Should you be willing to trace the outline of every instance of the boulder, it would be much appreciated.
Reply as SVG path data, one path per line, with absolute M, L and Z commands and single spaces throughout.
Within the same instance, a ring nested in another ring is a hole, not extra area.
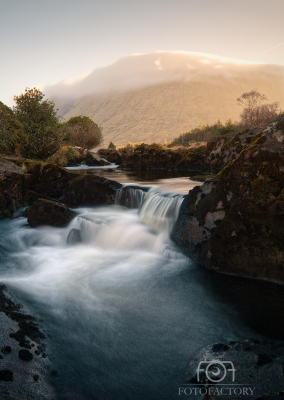
M 75 166 L 80 164 L 85 161 L 85 156 L 83 153 L 84 150 L 80 147 L 74 146 L 70 146 L 66 145 L 68 146 L 63 146 L 55 153 L 48 159 L 49 163 L 55 164 L 63 167 L 68 166 Z
M 63 227 L 67 225 L 77 214 L 64 205 L 64 204 L 49 200 L 44 199 L 40 199 L 33 203 L 33 204 L 27 213 L 28 217 L 28 222 L 31 227 L 35 227 L 43 225 L 48 225 L 56 227 Z
M 86 165 L 91 166 L 101 166 L 110 165 L 110 163 L 104 158 L 100 155 L 96 153 L 89 151 L 88 151 L 85 157 L 85 159 Z
M 201 187 L 194 188 L 186 197 L 181 207 L 180 212 L 172 233 L 172 237 L 184 250 L 187 255 L 193 258 L 202 265 L 219 272 L 262 279 L 284 283 L 284 131 L 284 116 L 263 131 L 258 133 L 251 138 L 250 144 L 243 149 L 238 156 L 222 169 L 217 178 L 208 179 Z
M 54 164 L 47 164 L 42 167 L 38 180 L 38 183 L 34 185 L 29 185 L 31 186 L 26 188 L 36 193 L 45 198 L 50 198 L 57 201 L 61 201 L 62 194 L 65 188 L 70 181 L 79 175 Z
M 25 175 L 20 167 L 4 158 L 0 158 L 0 218 L 11 217 L 15 214 L 16 210 L 22 205 L 23 199 L 24 188 L 25 180 Z
M 127 155 L 120 151 L 116 150 L 103 149 L 99 149 L 98 152 L 98 154 L 105 158 L 108 162 L 113 163 L 119 165 L 131 154 L 127 154 Z
M 117 190 L 122 187 L 122 185 L 114 181 L 103 178 L 98 176 L 92 175 L 81 175 L 76 178 L 70 181 L 64 190 L 62 201 L 70 207 L 99 205 L 106 204 L 114 204 Z

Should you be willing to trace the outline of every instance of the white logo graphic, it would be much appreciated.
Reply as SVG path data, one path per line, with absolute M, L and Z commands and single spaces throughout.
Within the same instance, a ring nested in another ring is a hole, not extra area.
M 235 373 L 236 369 L 234 367 L 233 363 L 230 361 L 210 360 L 212 361 L 201 361 L 198 366 L 197 371 L 197 381 L 199 382 L 203 381 L 203 380 L 200 373 L 205 373 L 206 378 L 210 381 L 214 383 L 216 383 L 220 382 L 224 380 L 228 372 L 232 373 L 232 382 L 236 381 L 235 380 Z

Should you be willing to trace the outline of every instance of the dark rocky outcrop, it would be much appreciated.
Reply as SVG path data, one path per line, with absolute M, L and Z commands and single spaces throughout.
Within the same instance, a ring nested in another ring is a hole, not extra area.
M 133 154 L 128 157 L 119 167 L 123 169 L 176 169 L 192 171 L 198 170 L 203 172 L 204 168 L 205 156 L 201 154 L 197 154 L 189 151 L 189 150 L 176 151 L 162 148 L 162 146 L 155 144 L 150 145 L 142 144 L 135 149 Z
M 86 153 L 85 164 L 89 166 L 103 166 L 108 165 L 111 163 L 101 156 L 101 155 L 91 151 L 89 151 Z
M 63 227 L 67 225 L 77 214 L 61 203 L 49 200 L 43 199 L 39 199 L 32 205 L 28 212 L 28 222 L 31 227 L 35 227 L 43 225 L 48 225 L 58 227 Z
M 211 397 L 204 397 L 206 398 L 224 400 L 233 400 L 244 398 L 251 400 L 255 400 L 260 398 L 275 399 L 283 397 L 283 389 L 284 342 L 272 342 L 265 340 L 252 339 L 237 342 L 219 343 L 207 346 L 200 351 L 189 364 L 185 382 L 188 395 L 191 388 L 193 394 L 195 388 L 202 388 L 202 394 L 210 393 Z M 209 372 L 214 370 L 213 364 L 220 369 L 220 375 L 212 376 Z M 205 369 L 214 359 L 214 362 L 206 373 Z M 236 371 L 231 371 L 233 367 Z M 217 382 L 218 378 L 222 381 Z
M 125 161 L 130 154 L 130 152 L 124 152 L 116 150 L 104 149 L 99 149 L 98 152 L 98 154 L 105 158 L 105 159 L 111 163 L 115 163 L 115 164 L 119 165 L 124 161 Z
M 217 178 L 207 180 L 203 186 L 194 188 L 185 199 L 182 205 L 179 217 L 173 229 L 172 238 L 183 248 L 187 255 L 194 258 L 197 262 L 211 269 L 220 272 L 269 280 L 284 283 L 284 277 L 284 138 L 284 116 L 263 131 L 258 133 L 251 138 L 250 142 L 219 174 Z
M 0 158 L 0 218 L 12 217 L 16 211 L 21 205 L 23 203 L 24 187 L 27 180 L 25 175 L 20 167 L 13 163 L 3 158 Z
M 52 400 L 57 398 L 51 384 L 50 362 L 46 352 L 46 347 L 44 341 L 45 335 L 38 325 L 36 319 L 27 313 L 24 308 L 13 300 L 4 285 L 0 285 L 0 319 L 1 329 L 0 342 L 1 354 L 0 359 L 1 363 L 0 370 L 0 391 L 1 399 L 17 399 Z M 35 375 L 37 378 L 37 385 L 33 384 Z
M 76 178 L 70 181 L 64 190 L 62 201 L 66 204 L 71 207 L 84 206 L 91 205 L 114 204 L 115 201 L 116 191 L 121 188 L 122 185 L 114 181 L 103 178 L 98 176 L 90 175 L 81 175 Z

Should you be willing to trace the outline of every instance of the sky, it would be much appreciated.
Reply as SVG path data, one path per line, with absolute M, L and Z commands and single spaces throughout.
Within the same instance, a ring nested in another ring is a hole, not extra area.
M 39 87 L 42 91 L 45 86 L 54 84 L 63 80 L 71 81 L 87 75 L 97 68 L 112 64 L 122 56 L 140 53 L 148 53 L 161 50 L 168 51 L 182 51 L 208 53 L 245 60 L 284 65 L 284 28 L 283 24 L 284 0 L 118 0 L 26 0 L 0 0 L 0 36 L 1 40 L 0 55 L 0 101 L 11 107 L 13 103 L 13 96 L 24 92 L 26 87 Z

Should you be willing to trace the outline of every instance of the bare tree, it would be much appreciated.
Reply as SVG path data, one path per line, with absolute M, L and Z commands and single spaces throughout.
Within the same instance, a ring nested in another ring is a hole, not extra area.
M 266 96 L 260 93 L 255 89 L 251 91 L 243 94 L 237 99 L 239 105 L 244 107 L 242 114 L 240 115 L 241 119 L 240 127 L 245 128 L 264 128 L 270 124 L 278 115 L 278 109 L 279 103 L 277 102 L 266 104 L 262 104 L 263 102 L 268 100 Z

